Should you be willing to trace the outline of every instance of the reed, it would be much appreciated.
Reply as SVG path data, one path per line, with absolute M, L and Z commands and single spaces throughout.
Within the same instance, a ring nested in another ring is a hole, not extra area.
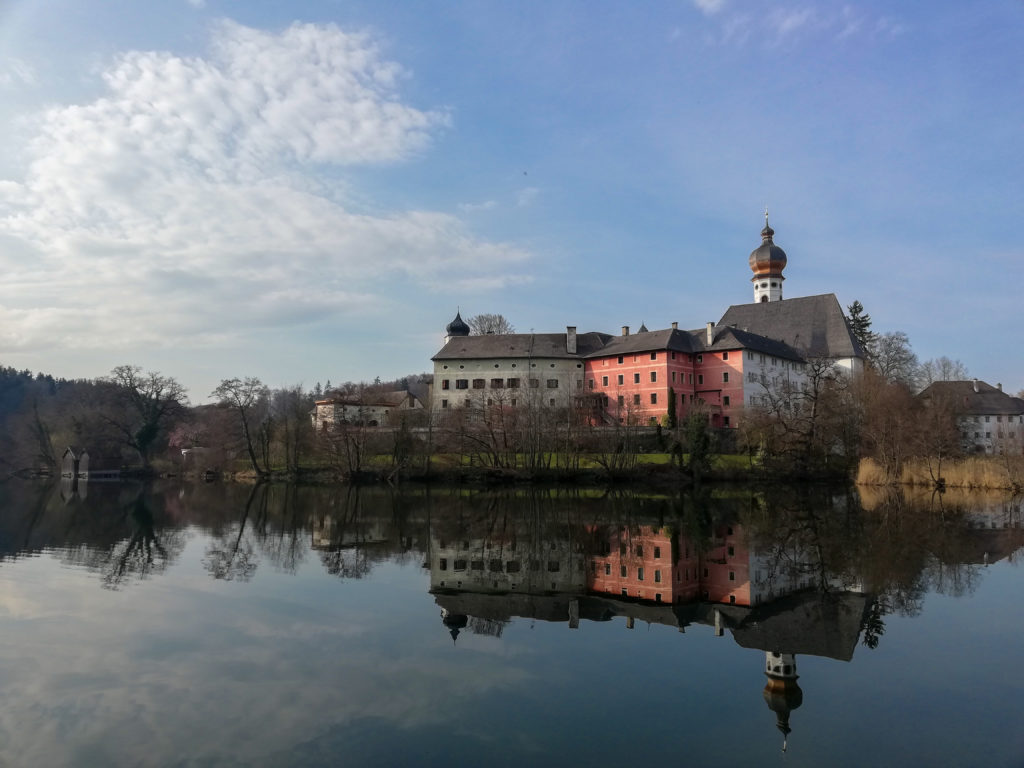
M 885 471 L 883 467 L 871 458 L 865 458 L 860 461 L 856 477 L 857 485 L 880 486 L 898 484 L 912 486 L 935 487 L 939 485 L 950 488 L 1009 490 L 1024 490 L 1024 457 L 994 456 L 971 456 L 957 459 L 946 459 L 940 463 L 933 459 L 915 459 L 905 462 L 896 477 Z

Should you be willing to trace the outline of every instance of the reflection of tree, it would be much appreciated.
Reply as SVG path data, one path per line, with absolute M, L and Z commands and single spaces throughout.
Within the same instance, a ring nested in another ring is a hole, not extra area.
M 141 493 L 132 506 L 130 517 L 133 527 L 132 536 L 118 543 L 108 554 L 102 577 L 104 587 L 115 589 L 131 575 L 141 580 L 153 573 L 163 572 L 174 557 L 178 556 L 184 545 L 183 535 L 180 530 L 170 529 L 164 532 L 163 539 L 156 531 L 152 514 Z
M 105 515 L 98 510 L 90 510 L 91 536 L 111 537 L 108 544 L 83 543 L 66 547 L 62 558 L 65 562 L 81 566 L 100 573 L 102 585 L 109 589 L 117 589 L 128 581 L 144 579 L 153 574 L 162 573 L 180 555 L 185 543 L 185 533 L 181 529 L 168 527 L 157 530 L 152 512 L 141 487 L 134 499 L 123 505 L 120 516 Z M 131 528 L 127 538 L 120 534 L 126 521 Z M 108 521 L 106 526 L 95 525 L 105 517 Z
M 279 524 L 272 531 L 261 531 L 260 550 L 275 567 L 287 573 L 295 573 L 305 557 L 308 548 L 305 539 L 305 529 L 309 517 L 302 512 L 302 508 L 298 501 L 298 488 L 292 484 L 283 488 L 283 499 L 280 505 L 280 515 Z M 271 488 L 266 493 L 270 494 Z
M 237 534 L 233 527 L 211 540 L 207 548 L 203 562 L 204 566 L 213 578 L 226 580 L 249 581 L 255 572 L 258 564 L 253 537 L 265 522 L 267 502 L 266 486 L 261 483 L 253 486 L 247 499 L 241 519 L 237 524 Z

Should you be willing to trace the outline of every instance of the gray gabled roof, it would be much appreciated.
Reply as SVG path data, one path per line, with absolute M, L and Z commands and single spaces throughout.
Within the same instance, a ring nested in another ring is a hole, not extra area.
M 613 356 L 663 350 L 691 353 L 698 350 L 690 333 L 676 329 L 666 329 L 662 330 L 638 332 L 627 336 L 607 337 L 607 342 L 603 347 L 597 348 L 590 352 L 586 357 L 600 357 Z
M 969 415 L 1011 415 L 1024 414 L 1024 402 L 983 381 L 974 380 L 970 381 L 940 381 L 934 382 L 922 391 L 919 396 L 924 399 L 941 398 L 950 400 L 960 412 Z
M 604 346 L 611 337 L 607 334 L 592 332 L 577 334 L 577 352 L 571 355 L 567 350 L 567 333 L 500 334 L 473 335 L 453 338 L 431 359 L 435 360 L 473 358 L 559 358 L 572 359 L 585 357 L 591 352 Z
M 714 342 L 710 346 L 706 344 L 706 331 L 695 332 L 699 341 L 703 341 L 702 348 L 707 351 L 723 351 L 737 349 L 755 351 L 790 360 L 803 361 L 804 357 L 800 351 L 783 342 L 741 329 L 727 326 L 723 328 L 719 326 L 714 329 Z
M 732 326 L 764 337 L 782 342 L 808 356 L 838 358 L 852 357 L 865 358 L 865 353 L 850 330 L 837 298 L 833 293 L 815 296 L 730 306 L 719 322 L 718 326 Z

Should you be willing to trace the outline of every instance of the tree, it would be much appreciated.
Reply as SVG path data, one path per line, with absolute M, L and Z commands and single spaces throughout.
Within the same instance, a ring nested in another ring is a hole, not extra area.
M 960 360 L 952 360 L 945 356 L 929 360 L 920 366 L 920 374 L 919 383 L 921 388 L 925 388 L 936 381 L 963 381 L 969 379 L 970 375 L 965 365 Z
M 187 402 L 186 391 L 173 377 L 162 376 L 157 372 L 143 372 L 139 366 L 123 365 L 114 368 L 105 380 L 111 386 L 115 408 L 106 419 L 119 430 L 127 444 L 138 452 L 145 468 L 149 468 L 152 448 L 162 429 L 166 427 L 167 423 L 180 413 Z
M 516 332 L 513 326 L 502 314 L 496 314 L 484 313 L 468 318 L 466 322 L 469 326 L 473 335 L 500 334 L 510 334 Z
M 877 335 L 870 330 L 872 322 L 870 315 L 864 313 L 864 306 L 856 299 L 848 308 L 849 315 L 847 319 L 852 333 L 860 344 L 868 358 L 872 358 Z
M 246 450 L 249 456 L 252 468 L 261 477 L 269 474 L 269 467 L 261 467 L 257 457 L 254 445 L 254 434 L 258 437 L 265 420 L 269 390 L 257 377 L 247 377 L 243 379 L 237 378 L 222 380 L 220 384 L 211 394 L 221 405 L 231 408 L 237 414 Z
M 877 337 L 872 362 L 876 370 L 888 381 L 903 384 L 912 390 L 916 389 L 920 374 L 917 356 L 913 351 L 906 333 L 898 331 L 881 334 Z

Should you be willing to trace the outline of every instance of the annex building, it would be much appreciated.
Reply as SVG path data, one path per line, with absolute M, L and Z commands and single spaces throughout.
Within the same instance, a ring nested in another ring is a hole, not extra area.
M 785 385 L 799 387 L 805 379 L 808 361 L 826 359 L 850 374 L 863 370 L 865 354 L 852 333 L 836 296 L 828 294 L 784 300 L 782 288 L 787 255 L 773 240 L 774 232 L 766 218 L 761 244 L 750 255 L 754 302 L 729 307 L 719 321 L 695 330 L 683 330 L 675 322 L 667 329 L 649 330 L 643 324 L 635 332 L 623 325 L 619 334 L 580 332 L 568 325 L 564 333 L 493 334 L 474 336 L 459 314 L 447 327 L 444 346 L 435 354 L 431 409 L 440 410 L 532 407 L 584 409 L 593 423 L 658 423 L 667 415 L 674 400 L 676 416 L 683 419 L 693 407 L 704 410 L 715 427 L 736 427 L 744 406 L 759 404 L 770 390 Z

